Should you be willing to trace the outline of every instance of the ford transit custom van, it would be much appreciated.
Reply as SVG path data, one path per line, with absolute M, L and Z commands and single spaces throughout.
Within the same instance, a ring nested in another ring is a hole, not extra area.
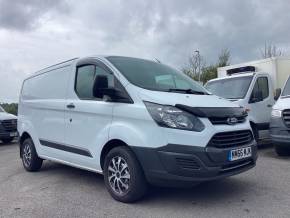
M 248 170 L 254 166 L 257 158 L 257 148 L 245 110 L 233 103 L 211 94 L 196 82 L 180 72 L 166 65 L 143 59 L 117 56 L 95 56 L 97 57 L 76 58 L 44 69 L 28 77 L 23 83 L 19 104 L 18 129 L 20 136 L 20 154 L 24 168 L 28 171 L 38 171 L 41 167 L 43 160 L 50 160 L 87 170 L 103 174 L 106 187 L 114 199 L 123 202 L 134 202 L 146 194 L 147 184 L 166 186 L 176 186 L 193 185 L 203 181 L 214 180 L 238 174 Z

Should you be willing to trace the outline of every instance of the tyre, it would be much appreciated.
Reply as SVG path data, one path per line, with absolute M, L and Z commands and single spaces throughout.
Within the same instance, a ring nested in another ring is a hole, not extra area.
M 109 192 L 114 199 L 121 202 L 128 203 L 136 201 L 142 198 L 145 194 L 147 190 L 147 182 L 144 175 L 142 168 L 139 163 L 134 154 L 129 148 L 123 146 L 114 148 L 109 152 L 105 158 L 104 169 L 104 179 L 106 187 Z
M 21 152 L 22 162 L 25 169 L 30 172 L 37 171 L 41 168 L 43 160 L 42 159 L 38 157 L 33 141 L 29 138 L 22 143 L 21 148 Z
M 6 139 L 1 139 L 2 142 L 6 144 L 12 142 L 14 138 L 4 138 Z
M 280 156 L 285 156 L 290 155 L 290 147 L 278 145 L 275 145 L 275 149 L 276 153 Z

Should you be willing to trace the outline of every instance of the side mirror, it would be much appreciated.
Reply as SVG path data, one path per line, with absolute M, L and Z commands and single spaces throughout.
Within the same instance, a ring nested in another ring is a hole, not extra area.
M 109 87 L 108 82 L 108 77 L 105 75 L 99 75 L 97 76 L 96 76 L 93 87 L 93 96 L 96 98 L 103 98 L 104 96 L 108 96 L 109 98 L 109 100 L 125 102 L 131 102 L 130 99 L 126 93 L 121 90 L 117 89 L 118 88 Z
M 259 90 L 252 95 L 249 103 L 254 103 L 258 102 L 263 101 L 263 96 L 262 91 Z
M 105 94 L 105 92 L 108 88 L 108 77 L 104 75 L 97 75 L 94 82 L 93 89 L 93 96 L 97 98 L 103 98 L 103 97 Z
M 275 90 L 274 100 L 278 100 L 281 94 L 281 88 L 279 88 Z

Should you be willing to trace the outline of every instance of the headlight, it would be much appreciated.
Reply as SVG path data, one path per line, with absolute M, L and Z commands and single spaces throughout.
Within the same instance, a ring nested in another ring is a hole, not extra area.
M 146 106 L 147 109 L 155 122 L 160 126 L 170 128 L 186 130 L 193 131 L 201 132 L 205 127 L 201 121 L 195 116 L 189 113 L 172 106 L 162 105 L 157 104 L 148 102 L 144 102 Z
M 274 117 L 280 118 L 282 115 L 282 111 L 281 110 L 273 109 L 271 113 L 271 116 Z

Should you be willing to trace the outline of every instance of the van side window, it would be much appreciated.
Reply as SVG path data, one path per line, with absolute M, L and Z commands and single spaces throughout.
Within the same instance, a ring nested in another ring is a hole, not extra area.
M 96 99 L 93 95 L 93 88 L 95 77 L 98 75 L 106 75 L 108 78 L 109 87 L 114 87 L 114 77 L 113 75 L 102 68 L 96 65 L 86 65 L 77 68 L 76 80 L 75 89 L 77 94 L 80 99 Z
M 265 99 L 269 96 L 269 92 L 268 79 L 267 77 L 259 77 L 256 81 L 255 85 L 252 92 L 251 99 L 256 99 L 258 100 L 254 102 L 256 102 L 261 101 Z
M 77 68 L 76 81 L 75 88 L 78 95 L 81 99 L 91 99 L 93 98 L 93 94 L 92 89 L 94 81 L 95 75 L 95 66 L 93 65 L 87 65 L 85 66 L 79 67 Z

